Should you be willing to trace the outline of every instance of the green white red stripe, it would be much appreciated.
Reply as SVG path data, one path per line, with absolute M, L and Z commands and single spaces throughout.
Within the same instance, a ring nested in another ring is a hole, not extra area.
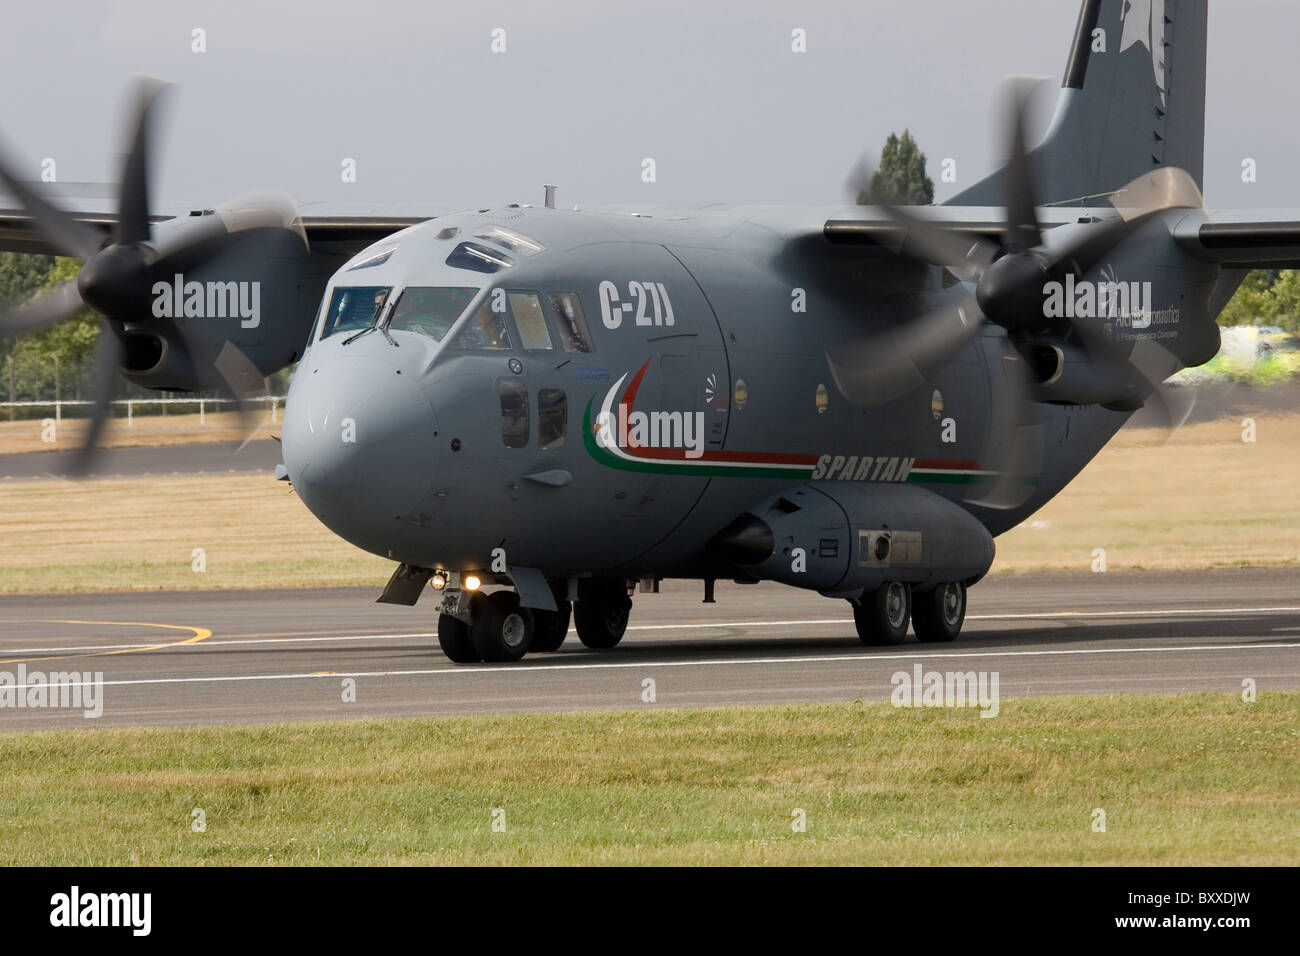
M 630 373 L 624 373 L 605 394 L 596 418 L 592 418 L 593 397 L 585 406 L 582 431 L 585 447 L 593 459 L 609 467 L 636 472 L 701 476 L 763 477 L 797 481 L 811 479 L 821 457 L 815 454 L 776 452 L 758 452 L 702 449 L 692 456 L 687 448 L 660 447 L 619 441 L 618 423 L 634 406 L 639 387 L 652 360 L 648 359 L 632 377 L 626 392 L 615 409 L 615 399 Z M 926 458 L 911 460 L 909 472 L 892 480 L 917 483 L 966 484 L 993 480 L 998 473 L 980 469 L 977 461 Z

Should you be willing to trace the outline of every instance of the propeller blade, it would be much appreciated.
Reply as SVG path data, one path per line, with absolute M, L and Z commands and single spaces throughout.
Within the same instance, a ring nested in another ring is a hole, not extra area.
M 213 363 L 214 374 L 220 379 L 219 388 L 236 400 L 240 418 L 240 432 L 246 436 L 236 451 L 242 450 L 254 436 L 263 424 L 254 418 L 249 398 L 265 390 L 265 379 L 248 356 L 227 339 Z
M 116 241 L 123 245 L 147 241 L 150 236 L 148 181 L 151 115 L 159 95 L 168 86 L 164 81 L 142 76 L 137 82 L 134 99 L 131 126 L 133 133 L 124 161 L 119 192 L 119 219 L 117 227 Z
M 1008 510 L 1022 506 L 1033 494 L 1043 466 L 1045 433 L 1043 426 L 1032 421 L 1031 379 L 1028 365 L 1007 338 L 1002 347 L 1003 386 L 994 387 L 988 438 L 980 462 L 983 469 L 997 473 L 994 483 L 975 497 L 965 499 L 972 504 L 998 510 Z
M 0 180 L 19 203 L 30 215 L 37 230 L 63 254 L 84 261 L 94 255 L 104 241 L 104 235 L 96 229 L 77 220 L 70 214 L 48 202 L 27 184 L 18 179 L 13 166 L 4 156 L 0 154 Z
M 858 157 L 848 171 L 841 189 L 842 196 L 847 205 L 857 205 L 870 204 L 871 182 L 873 171 L 865 154 Z
M 1172 208 L 1204 208 L 1204 202 L 1199 189 L 1189 173 L 1179 167 L 1165 166 L 1155 169 L 1137 178 L 1111 195 L 1110 202 L 1127 220 L 1151 211 Z
M 1008 229 L 1004 244 L 1009 252 L 1022 252 L 1041 245 L 1042 237 L 1036 214 L 1037 205 L 1024 131 L 1028 99 L 1033 86 L 1031 82 L 1021 79 L 1012 82 L 1009 104 L 1010 114 L 1007 125 L 1008 139 L 1008 157 L 1002 175 Z
M 125 358 L 125 349 L 119 337 L 107 321 L 103 321 L 97 343 L 92 412 L 87 432 L 82 444 L 77 450 L 68 468 L 69 475 L 73 477 L 86 477 L 99 450 L 99 443 L 111 412 L 111 408 L 118 370 Z
M 1076 280 L 1080 279 L 1155 216 L 1161 210 L 1153 210 L 1131 219 L 1118 218 L 1086 227 L 1078 239 L 1052 257 L 1052 270 L 1072 272 Z
M 925 371 L 942 364 L 976 335 L 983 324 L 983 317 L 972 295 L 957 304 L 940 308 L 889 331 L 825 354 L 833 381 L 842 395 L 852 403 L 863 406 L 884 404 L 925 383 Z
M 1119 213 L 1119 218 L 1085 230 L 1079 240 L 1053 257 L 1055 264 L 1069 264 L 1078 278 L 1095 266 L 1107 255 L 1136 232 L 1156 214 L 1173 208 L 1203 208 L 1203 200 L 1195 182 L 1187 172 L 1177 167 L 1161 167 L 1134 180 L 1111 195 L 1110 201 Z
M 0 334 L 11 335 L 40 330 L 56 324 L 82 310 L 85 306 L 74 279 L 61 283 L 42 296 L 27 303 L 0 318 Z
M 1165 385 L 1165 380 L 1182 365 L 1166 348 L 1149 339 L 1139 339 L 1133 342 L 1131 350 L 1126 353 L 1121 343 L 1106 335 L 1102 330 L 1086 320 L 1074 319 L 1071 323 L 1087 351 L 1100 363 L 1123 369 L 1130 381 L 1135 398 L 1152 407 L 1167 433 L 1165 441 L 1169 441 L 1188 419 L 1195 403 L 1195 391 L 1176 389 Z
M 975 279 L 993 260 L 999 251 L 997 246 L 980 237 L 962 234 L 942 227 L 891 204 L 878 204 L 877 208 L 899 225 L 898 240 L 891 248 L 895 253 L 947 268 L 961 279 Z
M 255 243 L 272 237 L 271 229 L 292 232 L 308 249 L 308 242 L 297 206 L 287 194 L 279 192 L 263 192 L 246 195 L 216 207 L 215 214 L 193 219 L 185 230 L 156 237 L 150 244 L 158 255 L 152 264 L 153 273 L 168 278 L 172 273 L 190 271 L 223 254 L 241 242 Z

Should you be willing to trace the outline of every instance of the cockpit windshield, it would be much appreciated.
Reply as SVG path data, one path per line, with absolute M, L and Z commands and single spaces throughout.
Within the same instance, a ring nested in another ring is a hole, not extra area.
M 393 308 L 387 327 L 391 331 L 405 331 L 418 333 L 432 338 L 434 342 L 440 342 L 469 304 L 478 290 L 471 287 L 416 287 L 408 286 L 400 294 Z
M 387 301 L 392 286 L 335 287 L 326 313 L 320 335 L 321 340 L 340 332 L 353 332 L 367 329 L 381 313 Z

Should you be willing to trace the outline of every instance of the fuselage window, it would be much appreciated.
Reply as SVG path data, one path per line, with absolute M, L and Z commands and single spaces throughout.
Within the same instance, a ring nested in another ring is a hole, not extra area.
M 522 348 L 526 350 L 551 350 L 553 347 L 539 298 L 536 294 L 512 292 L 508 294 L 509 304 L 520 336 Z
M 563 446 L 567 427 L 567 397 L 564 390 L 555 388 L 540 388 L 538 395 L 539 427 L 539 446 L 543 449 L 555 449 Z
M 389 330 L 414 332 L 430 337 L 435 342 L 440 342 L 471 301 L 477 290 L 469 287 L 407 287 L 401 293 L 394 306 L 387 326 Z
M 551 293 L 548 297 L 549 302 L 564 350 L 571 353 L 589 353 L 593 351 L 592 345 L 580 299 L 577 293 Z
M 482 305 L 470 318 L 451 345 L 455 349 L 478 350 L 509 350 L 510 343 L 506 329 L 504 312 L 495 311 L 492 307 L 493 296 L 489 296 Z
M 508 448 L 522 448 L 527 445 L 529 432 L 529 416 L 527 388 L 523 381 L 516 379 L 500 379 L 497 384 L 501 410 L 503 443 Z
M 335 287 L 319 338 L 324 339 L 336 333 L 362 330 L 368 328 L 382 311 L 392 287 L 359 286 L 355 287 Z

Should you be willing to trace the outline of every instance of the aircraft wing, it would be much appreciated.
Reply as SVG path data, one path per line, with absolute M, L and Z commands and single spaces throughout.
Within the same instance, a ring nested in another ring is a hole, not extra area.
M 397 231 L 434 217 L 437 213 L 402 215 L 379 215 L 349 212 L 302 215 L 302 222 L 312 248 L 320 247 L 334 254 L 348 256 Z M 31 218 L 24 210 L 0 209 L 0 252 L 58 254 L 56 250 L 35 227 Z M 117 213 L 90 211 L 73 211 L 73 218 L 102 232 L 107 239 L 117 224 Z M 150 217 L 153 224 L 181 216 L 202 214 L 202 209 L 182 211 L 172 215 L 155 215 Z
M 1258 210 L 1221 212 L 1191 211 L 1174 226 L 1174 238 L 1183 251 L 1197 258 L 1241 269 L 1272 268 L 1300 268 L 1300 209 L 1286 210 Z

